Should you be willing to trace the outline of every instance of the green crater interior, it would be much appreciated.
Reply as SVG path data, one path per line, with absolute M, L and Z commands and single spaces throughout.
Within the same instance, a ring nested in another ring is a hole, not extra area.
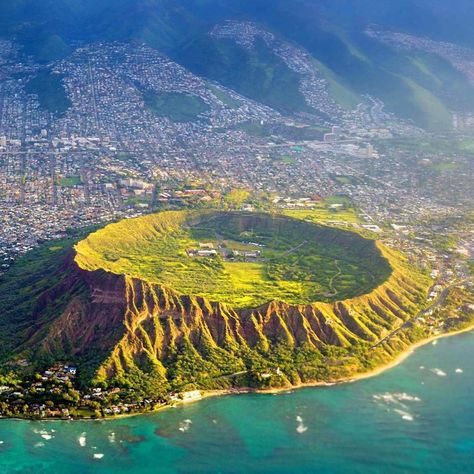
M 169 211 L 112 224 L 92 234 L 76 246 L 76 261 L 81 268 L 88 270 L 102 269 L 117 274 L 125 274 L 165 286 L 183 294 L 203 296 L 210 300 L 229 304 L 236 308 L 255 307 L 273 300 L 283 301 L 292 304 L 305 304 L 321 301 L 328 302 L 350 298 L 367 293 L 385 281 L 392 272 L 388 262 L 381 254 L 374 241 L 366 239 L 355 233 L 318 225 L 292 218 L 253 213 L 204 211 Z M 192 250 L 205 250 L 213 247 L 217 256 L 189 256 Z M 242 252 L 261 252 L 257 257 Z

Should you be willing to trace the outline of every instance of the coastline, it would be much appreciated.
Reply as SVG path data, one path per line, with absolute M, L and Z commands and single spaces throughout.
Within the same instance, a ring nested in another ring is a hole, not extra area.
M 172 404 L 163 405 L 153 410 L 133 413 L 126 413 L 114 416 L 99 418 L 76 418 L 72 419 L 62 418 L 44 418 L 0 417 L 0 420 L 35 421 L 39 422 L 62 421 L 94 421 L 104 422 L 139 416 L 152 415 L 168 409 L 180 407 L 196 403 L 205 399 L 209 398 L 234 395 L 253 394 L 260 394 L 265 395 L 282 393 L 305 388 L 328 387 L 356 382 L 375 377 L 399 365 L 414 353 L 418 349 L 431 343 L 436 340 L 459 335 L 465 333 L 474 332 L 474 323 L 465 328 L 445 333 L 438 334 L 419 341 L 408 347 L 389 362 L 373 369 L 367 372 L 362 372 L 349 377 L 345 377 L 331 381 L 308 382 L 284 387 L 263 389 L 258 389 L 251 387 L 243 387 L 220 390 L 201 390 L 201 397 L 187 401 L 182 401 Z
M 207 398 L 228 395 L 249 394 L 247 393 L 260 394 L 274 394 L 306 388 L 317 387 L 328 387 L 356 382 L 375 377 L 399 365 L 414 353 L 418 349 L 440 339 L 451 337 L 470 332 L 474 332 L 474 323 L 465 328 L 454 331 L 431 336 L 429 338 L 421 340 L 414 344 L 409 346 L 391 361 L 369 371 L 327 382 L 309 382 L 280 388 L 256 389 L 250 387 L 246 387 L 224 390 L 214 390 L 202 391 L 202 397 L 198 401 Z M 178 405 L 184 405 L 190 403 L 195 403 L 193 402 L 181 403 Z

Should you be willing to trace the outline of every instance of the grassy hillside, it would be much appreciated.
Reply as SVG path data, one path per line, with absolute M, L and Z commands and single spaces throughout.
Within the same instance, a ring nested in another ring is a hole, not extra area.
M 173 55 L 195 73 L 209 78 L 237 91 L 243 95 L 282 111 L 290 112 L 303 111 L 313 111 L 306 104 L 304 97 L 299 90 L 300 76 L 288 68 L 285 63 L 272 52 L 262 40 L 257 40 L 254 49 L 247 50 L 231 40 L 223 39 L 214 39 L 205 34 L 191 41 Z
M 41 326 L 61 312 L 67 303 L 68 294 L 44 309 L 41 317 L 36 322 L 33 316 L 39 300 L 45 291 L 59 284 L 61 280 L 68 277 L 68 271 L 64 267 L 64 260 L 71 252 L 71 246 L 87 234 L 91 229 L 71 233 L 70 237 L 45 243 L 17 260 L 11 269 L 0 277 L 0 331 L 3 337 L 0 347 L 0 358 L 7 353 L 36 325 Z
M 459 73 L 450 65 L 438 58 L 418 55 L 411 56 L 399 51 L 393 50 L 365 36 L 362 27 L 341 31 L 341 25 L 320 24 L 308 21 L 308 17 L 303 17 L 302 11 L 286 12 L 284 16 L 275 12 L 266 20 L 270 27 L 277 30 L 285 37 L 308 50 L 324 69 L 339 79 L 337 83 L 354 94 L 370 94 L 383 100 L 389 110 L 404 118 L 411 119 L 418 125 L 431 129 L 448 129 L 452 126 L 448 108 L 459 107 L 464 99 L 473 109 L 474 89 L 463 75 Z M 332 92 L 336 98 L 339 90 L 333 87 Z M 299 28 L 292 28 L 297 23 Z
M 162 386 L 165 378 L 171 389 L 220 388 L 232 386 L 287 386 L 304 382 L 322 380 L 329 381 L 348 376 L 385 362 L 413 341 L 423 337 L 423 330 L 415 326 L 376 350 L 370 349 L 374 344 L 404 322 L 413 317 L 423 306 L 430 279 L 413 269 L 403 256 L 380 246 L 383 256 L 390 261 L 393 272 L 386 282 L 368 294 L 332 304 L 316 303 L 310 306 L 295 306 L 274 302 L 257 309 L 236 311 L 226 305 L 212 304 L 206 299 L 191 297 L 180 297 L 175 293 L 152 284 L 128 278 L 125 282 L 127 329 L 122 339 L 98 370 L 95 382 L 106 385 L 129 385 L 131 372 L 140 380 L 153 380 Z M 62 323 L 50 337 L 55 340 L 65 331 Z M 240 376 L 231 376 L 238 371 Z M 263 377 L 263 372 L 271 375 Z

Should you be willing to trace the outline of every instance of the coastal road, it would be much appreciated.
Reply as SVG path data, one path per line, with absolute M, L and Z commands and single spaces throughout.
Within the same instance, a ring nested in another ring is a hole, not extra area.
M 219 375 L 221 376 L 214 377 L 210 380 L 220 380 L 232 378 L 236 376 L 245 374 L 249 372 L 248 370 L 243 370 L 231 374 Z M 176 392 L 178 392 L 188 385 L 189 385 L 189 381 L 181 386 L 172 391 L 167 394 L 169 396 Z
M 444 304 L 449 293 L 451 289 L 455 287 L 463 284 L 467 282 L 467 279 L 461 281 L 455 282 L 450 285 L 444 289 L 442 291 L 436 300 L 428 307 L 421 311 L 411 318 L 403 323 L 403 324 L 373 345 L 370 349 L 375 349 L 390 339 L 404 329 L 411 325 L 417 318 L 425 316 L 435 309 L 438 308 Z
M 213 379 L 214 380 L 218 380 L 231 378 L 236 376 L 241 375 L 248 373 L 248 370 L 245 370 L 237 372 L 231 374 L 219 376 Z

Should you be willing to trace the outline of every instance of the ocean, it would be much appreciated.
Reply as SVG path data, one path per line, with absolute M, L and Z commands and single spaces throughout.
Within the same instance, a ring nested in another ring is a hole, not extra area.
M 152 414 L 109 421 L 37 422 L 0 419 L 0 473 L 62 473 L 73 474 L 102 473 L 352 473 L 474 473 L 474 333 L 467 333 L 436 341 L 418 349 L 400 365 L 376 377 L 352 383 L 327 387 L 308 388 L 273 394 L 252 394 L 218 397 Z

